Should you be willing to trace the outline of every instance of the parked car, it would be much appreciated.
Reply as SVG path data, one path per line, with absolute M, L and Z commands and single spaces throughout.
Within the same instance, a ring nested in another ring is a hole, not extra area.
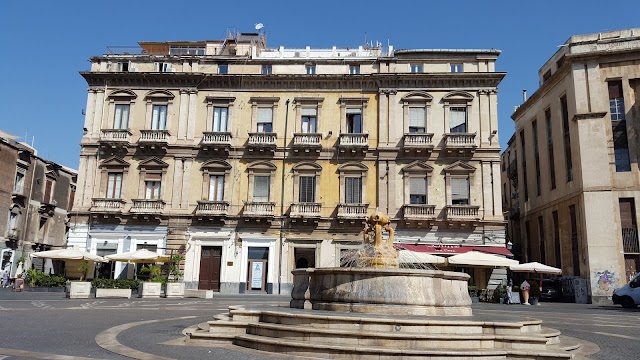
M 640 272 L 628 283 L 620 288 L 614 290 L 612 300 L 614 304 L 619 304 L 625 308 L 635 308 L 640 302 Z
M 560 281 L 552 279 L 542 279 L 542 287 L 540 297 L 541 301 L 559 301 L 563 299 L 562 286 Z

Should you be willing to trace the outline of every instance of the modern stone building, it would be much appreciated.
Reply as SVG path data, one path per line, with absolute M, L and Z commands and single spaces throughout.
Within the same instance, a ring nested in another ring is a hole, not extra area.
M 520 257 L 526 261 L 538 261 L 562 268 L 564 275 L 581 277 L 588 280 L 592 302 L 606 301 L 616 287 L 625 283 L 630 276 L 639 270 L 640 252 L 637 233 L 638 204 L 640 194 L 638 129 L 640 88 L 640 28 L 571 37 L 539 70 L 540 88 L 511 115 L 516 125 L 515 137 L 504 154 L 503 164 L 511 164 L 503 174 L 503 186 L 513 185 L 518 205 L 511 216 L 510 228 L 519 227 L 521 238 L 513 240 L 521 247 Z
M 25 258 L 25 267 L 33 266 L 43 271 L 49 271 L 54 265 L 50 260 L 46 263 L 39 259 L 34 259 L 33 265 L 29 254 L 35 251 L 47 250 L 65 247 L 68 230 L 68 214 L 74 201 L 75 190 L 77 175 L 76 171 L 39 157 L 36 150 L 27 144 L 16 141 L 17 137 L 0 130 L 0 209 L 4 212 L 0 216 L 0 251 L 3 268 L 10 264 L 12 278 L 15 274 L 19 258 Z
M 138 51 L 113 51 L 91 58 L 91 70 L 81 73 L 89 85 L 84 134 L 80 159 L 80 178 L 69 242 L 101 255 L 149 247 L 159 252 L 185 252 L 184 274 L 187 287 L 237 293 L 248 291 L 287 292 L 292 287 L 291 269 L 298 267 L 344 266 L 353 250 L 361 246 L 364 218 L 378 208 L 392 217 L 397 241 L 422 252 L 453 253 L 478 248 L 504 254 L 504 224 L 500 199 L 500 149 L 497 133 L 497 85 L 506 74 L 494 71 L 498 50 L 397 50 L 375 46 L 327 49 L 267 47 L 264 35 L 241 33 L 219 41 L 141 42 Z M 117 264 L 114 276 L 126 276 L 125 264 Z M 482 272 L 478 281 L 488 281 Z

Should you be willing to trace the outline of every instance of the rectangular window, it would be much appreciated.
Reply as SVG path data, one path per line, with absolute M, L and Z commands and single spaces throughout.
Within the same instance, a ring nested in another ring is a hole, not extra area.
M 467 111 L 466 107 L 450 107 L 450 133 L 466 133 L 467 131 L 466 125 L 467 121 Z
M 539 153 L 538 134 L 537 121 L 533 121 L 532 125 L 534 152 L 534 164 L 536 176 L 536 185 L 537 195 L 540 196 L 541 194 L 541 181 L 540 164 Z
M 551 189 L 556 189 L 555 161 L 553 143 L 553 141 L 551 111 L 550 109 L 545 109 L 545 116 L 547 136 L 548 158 L 549 165 L 550 171 L 550 175 Z
M 625 120 L 625 110 L 623 94 L 622 87 L 622 81 L 609 81 L 608 84 L 610 111 L 611 121 L 621 121 Z
M 25 176 L 23 172 L 17 171 L 16 174 L 13 192 L 17 194 L 22 194 L 24 185 L 24 178 Z
M 561 108 L 563 129 L 564 147 L 565 159 L 566 181 L 569 182 L 573 180 L 572 154 L 571 151 L 571 142 L 569 124 L 568 104 L 567 103 L 566 95 L 564 95 L 560 98 Z
M 410 204 L 427 204 L 427 179 L 423 178 L 410 178 L 409 182 Z
M 151 130 L 166 130 L 167 112 L 167 105 L 153 105 L 152 112 L 152 119 Z
M 128 72 L 129 70 L 129 62 L 121 62 L 119 63 L 118 64 L 118 71 L 123 72 Z
M 155 71 L 158 72 L 170 72 L 171 70 L 170 64 L 168 63 L 156 62 L 155 65 Z
M 543 83 L 544 83 L 550 79 L 552 74 L 551 70 L 549 70 L 543 74 Z
M 211 175 L 209 178 L 209 201 L 224 201 L 224 185 L 225 175 Z
M 423 71 L 423 64 L 410 64 L 410 69 L 412 73 L 422 73 Z
M 630 159 L 629 154 L 624 102 L 622 87 L 622 81 L 610 81 L 608 85 L 610 107 L 611 121 L 614 149 L 616 172 L 626 172 L 631 171 Z
M 315 176 L 299 176 L 299 202 L 304 203 L 311 203 L 315 202 L 316 178 Z
M 127 129 L 128 127 L 130 104 L 115 104 L 115 111 L 113 129 Z
M 619 201 L 620 223 L 622 232 L 623 249 L 624 253 L 640 253 L 640 247 L 638 242 L 637 225 L 636 220 L 635 203 L 634 198 L 620 198 Z
M 546 254 L 544 234 L 544 230 L 545 230 L 544 226 L 543 217 L 539 215 L 538 220 L 538 226 L 539 246 L 540 262 L 544 264 L 546 263 Z
M 352 75 L 356 75 L 360 74 L 360 65 L 350 65 L 349 68 L 349 74 Z
M 409 107 L 409 133 L 426 133 L 426 112 L 424 107 Z
M 45 185 L 45 190 L 44 195 L 43 202 L 49 204 L 51 203 L 51 197 L 53 185 L 53 181 L 49 179 L 47 179 Z
M 109 173 L 108 178 L 106 198 L 111 199 L 121 199 L 121 194 L 123 175 L 122 173 Z
M 228 107 L 213 107 L 213 123 L 212 132 L 227 132 L 228 111 L 229 111 Z
M 72 208 L 74 204 L 76 189 L 75 191 L 75 187 L 69 189 L 69 199 L 68 204 L 67 211 L 70 211 Z
M 451 194 L 452 198 L 451 205 L 470 205 L 469 197 L 470 199 L 469 178 L 451 178 Z
M 347 124 L 347 133 L 362 133 L 362 118 L 361 109 L 351 108 L 346 108 Z
M 147 173 L 145 176 L 145 199 L 151 200 L 155 200 L 160 199 L 161 193 L 160 195 L 161 187 L 161 174 L 157 173 Z
M 521 159 L 523 171 L 523 176 L 524 198 L 524 202 L 528 201 L 529 197 L 528 189 L 527 168 L 526 162 L 525 143 L 525 137 L 524 130 L 520 131 L 521 153 Z
M 316 66 L 314 65 L 307 65 L 306 68 L 306 74 L 309 75 L 315 75 L 316 73 Z
M 362 203 L 362 177 L 345 177 L 345 203 L 350 204 L 358 204 Z
M 272 65 L 262 65 L 262 69 L 261 71 L 262 75 L 271 75 L 272 73 Z
M 555 261 L 555 266 L 562 269 L 562 259 L 560 239 L 558 212 L 556 211 L 552 211 L 553 225 L 554 248 L 555 255 L 554 253 Z
M 574 276 L 580 276 L 580 266 L 579 245 L 578 232 L 575 205 L 569 205 L 570 221 L 571 237 L 572 251 L 573 273 Z
M 526 262 L 532 261 L 532 250 L 531 241 L 530 222 L 528 221 L 525 222 L 526 248 L 526 256 L 525 261 L 528 261 Z
M 270 107 L 258 107 L 257 110 L 257 132 L 264 133 L 271 133 L 273 129 L 272 130 L 272 125 L 273 109 Z
M 228 74 L 228 64 L 220 64 L 218 67 L 218 74 Z
M 459 63 L 454 63 L 450 64 L 450 72 L 453 73 L 462 73 L 463 71 L 463 64 Z
M 254 202 L 268 202 L 270 193 L 270 176 L 254 176 L 254 180 L 253 199 Z
M 315 133 L 317 130 L 317 110 L 314 108 L 301 108 L 301 133 Z

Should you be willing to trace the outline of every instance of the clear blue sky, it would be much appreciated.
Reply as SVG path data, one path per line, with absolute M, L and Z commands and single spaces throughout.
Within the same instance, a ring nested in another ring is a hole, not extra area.
M 87 84 L 77 72 L 89 69 L 88 57 L 102 54 L 109 45 L 136 45 L 138 41 L 222 39 L 228 28 L 251 32 L 255 23 L 264 22 L 269 46 L 352 47 L 363 44 L 365 38 L 386 44 L 388 39 L 395 48 L 495 48 L 503 50 L 496 69 L 508 73 L 499 88 L 500 141 L 504 148 L 514 129 L 510 115 L 521 100 L 521 89 L 528 89 L 530 95 L 538 86 L 537 69 L 572 35 L 640 26 L 639 1 L 512 1 L 341 1 L 327 0 L 316 2 L 290 1 L 126 1 L 114 0 L 106 2 L 80 1 L 0 1 L 0 129 L 19 135 L 35 136 L 35 145 L 41 156 L 77 169 L 83 123 L 82 109 L 86 106 Z

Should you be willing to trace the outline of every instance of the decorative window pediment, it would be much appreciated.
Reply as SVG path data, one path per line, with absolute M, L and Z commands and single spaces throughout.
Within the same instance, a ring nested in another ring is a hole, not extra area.
M 433 171 L 433 167 L 421 161 L 415 161 L 403 167 L 402 171 L 405 173 L 430 173 Z
M 129 167 L 130 163 L 119 157 L 115 156 L 111 156 L 103 161 L 100 165 L 101 168 L 108 168 L 117 169 L 115 168 L 125 169 Z
M 402 96 L 402 101 L 405 103 L 428 103 L 432 101 L 433 97 L 429 94 L 425 92 L 421 91 L 415 91 L 409 93 L 403 97 Z
M 461 91 L 453 91 L 444 96 L 442 100 L 446 102 L 464 103 L 472 101 L 475 97 L 473 95 L 467 92 Z
M 470 174 L 474 172 L 475 172 L 476 168 L 467 163 L 462 161 L 458 161 L 443 169 L 443 171 L 447 174 Z
M 145 96 L 146 101 L 151 101 L 155 100 L 160 101 L 165 101 L 170 100 L 174 98 L 174 96 L 170 91 L 166 90 L 155 90 L 148 92 Z
M 255 162 L 248 166 L 248 170 L 251 172 L 274 172 L 278 168 L 270 162 L 266 161 L 258 161 L 260 162 Z
M 367 107 L 369 101 L 369 97 L 340 97 L 339 102 L 340 105 L 344 107 L 345 106 L 356 106 Z
M 368 168 L 364 165 L 360 163 L 351 162 L 349 163 L 344 164 L 337 169 L 341 173 L 363 173 L 368 171 Z
M 108 98 L 110 98 L 118 100 L 129 100 L 137 98 L 137 96 L 132 90 L 126 89 L 122 89 L 118 90 L 115 90 L 110 93 L 109 92 Z
M 147 159 L 139 163 L 139 168 L 144 169 L 163 169 L 168 167 L 169 165 L 165 162 L 156 157 L 152 157 L 152 158 Z
M 210 160 L 202 165 L 201 168 L 203 172 L 208 173 L 227 173 L 231 170 L 231 165 L 225 161 L 219 160 Z
M 215 104 L 219 104 L 230 105 L 234 102 L 236 98 L 232 96 L 207 96 L 206 98 L 206 102 L 208 103 Z
M 259 104 L 276 106 L 279 101 L 280 97 L 268 97 L 256 96 L 250 98 L 250 102 L 254 104 L 255 105 Z
M 317 173 L 321 172 L 322 168 L 321 166 L 315 163 L 308 162 L 304 162 L 298 164 L 293 167 L 293 171 L 297 173 L 302 172 L 308 172 L 306 173 L 313 172 Z

